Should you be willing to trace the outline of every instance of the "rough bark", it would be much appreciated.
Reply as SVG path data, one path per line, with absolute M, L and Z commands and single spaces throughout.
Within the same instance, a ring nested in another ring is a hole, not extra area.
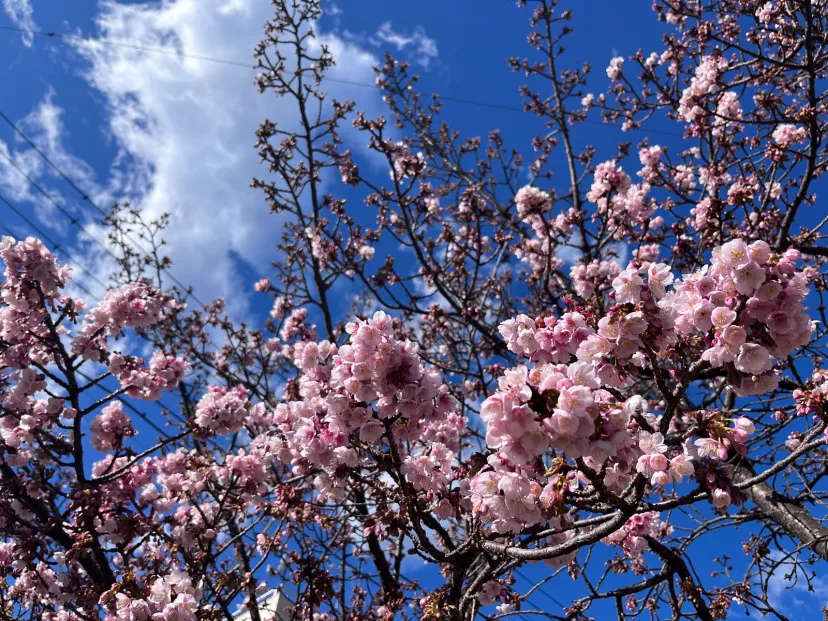
M 767 518 L 776 524 L 792 537 L 799 540 L 802 545 L 806 546 L 823 559 L 828 561 L 828 528 L 805 508 L 779 494 L 765 482 L 760 482 L 743 490 L 748 497 L 763 513 Z M 740 483 L 757 475 L 751 465 L 743 462 L 733 468 L 733 482 Z

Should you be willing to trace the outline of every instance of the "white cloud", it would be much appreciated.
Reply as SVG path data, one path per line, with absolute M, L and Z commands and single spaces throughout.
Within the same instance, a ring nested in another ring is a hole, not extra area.
M 256 126 L 267 117 L 287 127 L 298 121 L 294 103 L 268 93 L 261 96 L 253 84 L 255 73 L 252 69 L 81 41 L 76 48 L 90 63 L 84 77 L 107 99 L 106 126 L 121 152 L 112 170 L 122 195 L 142 207 L 150 218 L 168 211 L 172 221 L 166 235 L 175 276 L 184 283 L 196 285 L 200 300 L 223 294 L 232 312 L 244 312 L 247 300 L 239 295 L 237 258 L 261 270 L 275 257 L 275 246 L 279 239 L 280 220 L 269 214 L 262 192 L 248 188 L 253 176 L 267 177 L 254 146 Z M 262 37 L 264 22 L 273 15 L 267 4 L 256 0 L 180 0 L 161 3 L 133 4 L 105 2 L 96 20 L 102 40 L 172 50 L 191 56 L 203 56 L 237 61 L 252 57 L 252 51 Z M 371 68 L 378 61 L 373 55 L 334 36 L 321 35 L 338 61 L 329 77 L 370 84 L 374 78 Z M 331 97 L 369 102 L 368 109 L 379 109 L 379 94 L 359 87 L 332 83 L 326 86 Z
M 3 0 L 3 8 L 10 19 L 18 28 L 28 31 L 36 30 L 37 26 L 33 17 L 33 9 L 29 0 Z M 34 36 L 33 32 L 22 32 L 21 36 L 23 43 L 28 47 L 32 47 Z
M 579 262 L 583 256 L 583 252 L 578 246 L 580 243 L 580 234 L 576 232 L 571 239 L 569 245 L 560 245 L 555 248 L 555 256 L 564 262 L 564 264 L 571 267 Z
M 807 615 L 811 610 L 815 614 L 818 609 L 824 606 L 828 606 L 828 598 L 826 594 L 828 590 L 828 580 L 818 575 L 810 576 L 810 572 L 820 573 L 819 566 L 812 568 L 807 566 L 803 568 L 797 567 L 795 572 L 792 563 L 787 561 L 787 557 L 778 552 L 771 552 L 771 558 L 780 564 L 769 577 L 767 585 L 769 603 L 779 611 L 792 615 L 798 612 Z M 805 575 L 805 571 L 809 572 L 810 579 Z
M 375 34 L 377 40 L 374 44 L 387 43 L 393 45 L 397 51 L 409 53 L 414 61 L 428 69 L 432 61 L 438 57 L 438 48 L 435 40 L 427 36 L 423 28 L 418 25 L 410 35 L 394 31 L 391 22 L 384 22 Z

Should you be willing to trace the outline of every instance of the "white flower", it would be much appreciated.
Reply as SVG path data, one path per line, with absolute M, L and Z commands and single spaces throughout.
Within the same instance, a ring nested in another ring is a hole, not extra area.
M 656 298 L 661 299 L 666 293 L 666 287 L 673 283 L 674 277 L 668 265 L 662 263 L 658 264 L 652 263 L 648 269 L 648 284 L 651 291 Z
M 733 280 L 738 292 L 744 295 L 750 295 L 765 282 L 766 276 L 765 270 L 759 266 L 755 261 L 750 262 L 738 268 L 733 271 Z
M 769 352 L 761 345 L 750 343 L 745 343 L 740 347 L 738 356 L 735 365 L 738 370 L 751 375 L 760 375 L 772 368 L 772 361 Z
M 663 434 L 658 432 L 652 433 L 642 430 L 639 434 L 639 447 L 644 453 L 649 455 L 653 454 L 666 452 L 667 448 L 665 443 Z
M 628 303 L 637 303 L 640 299 L 640 292 L 644 282 L 634 269 L 628 269 L 623 271 L 613 280 L 612 285 L 616 293 L 616 300 L 619 304 Z

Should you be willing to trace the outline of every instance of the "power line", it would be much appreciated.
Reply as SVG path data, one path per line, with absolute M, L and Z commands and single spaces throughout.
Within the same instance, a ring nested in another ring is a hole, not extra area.
M 4 197 L 0 194 L 0 202 L 2 202 L 11 209 L 45 240 L 52 245 L 52 250 L 56 252 L 61 252 L 77 265 L 93 279 L 106 289 L 106 285 L 98 279 L 96 275 L 87 268 L 78 260 L 16 208 Z M 79 282 L 73 281 L 74 284 L 92 298 L 99 302 L 102 301 L 101 297 L 92 292 Z M 119 399 L 124 405 L 140 416 L 145 417 L 148 416 L 136 408 L 131 404 L 120 398 Z M 159 400 L 159 405 L 175 416 L 175 410 L 171 408 Z M 14 237 L 17 235 L 2 223 L 0 226 L 10 236 Z M 159 432 L 169 437 L 164 430 L 157 428 L 152 422 L 146 421 L 151 425 Z M 93 379 L 81 371 L 77 371 L 81 376 L 90 381 Z M 186 421 L 183 416 L 178 416 L 179 420 Z M 95 384 L 105 390 L 100 384 Z
M 74 262 L 93 279 L 106 289 L 107 287 L 100 279 L 71 254 L 26 216 L 4 197 L 0 194 L 0 201 L 6 205 L 49 243 L 53 246 L 54 251 L 64 253 L 68 258 Z M 182 422 L 187 422 L 187 418 L 158 399 L 158 404 L 164 409 L 170 412 L 172 416 Z M 119 398 L 120 401 L 128 408 L 146 420 L 147 415 L 128 402 Z M 93 293 L 83 285 L 75 281 L 74 284 L 88 295 L 100 303 L 101 298 Z M 27 178 L 48 198 L 54 202 L 48 194 L 26 175 Z M 9 235 L 14 236 L 16 235 L 4 225 L 0 225 Z M 160 433 L 167 435 L 166 433 L 147 420 L 148 423 Z M 89 380 L 93 379 L 78 370 L 79 374 Z M 11 160 L 7 158 L 19 171 L 19 167 Z M 75 218 L 72 223 L 82 226 Z M 148 338 L 143 337 L 148 343 L 153 344 Z M 114 257 L 112 254 L 105 246 L 104 248 Z M 68 213 L 67 212 L 61 208 L 64 213 Z
M 53 251 L 60 252 L 66 255 L 69 259 L 80 267 L 89 277 L 95 281 L 106 290 L 108 286 L 100 280 L 95 274 L 88 269 L 70 253 L 52 238 L 41 228 L 5 198 L 4 196 L 0 195 L 0 202 L 3 203 L 23 220 L 43 239 L 52 245 Z M 74 284 L 83 290 L 92 297 L 100 301 L 100 299 L 79 283 L 76 280 Z
M 13 160 L 6 152 L 0 149 L 0 155 L 10 163 L 35 189 L 49 201 L 63 214 L 68 218 L 71 224 L 80 228 L 108 254 L 117 260 L 117 258 L 111 250 L 103 243 L 90 233 L 85 225 L 65 208 L 54 198 Z
M 98 39 L 67 33 L 20 28 L 7 26 L 0 26 L 0 30 L 44 36 L 51 38 L 58 38 L 66 40 L 75 40 L 87 43 L 106 45 L 146 52 L 157 53 L 180 58 L 185 58 L 204 61 L 250 69 L 255 69 L 252 64 L 206 56 L 189 54 L 168 49 L 143 46 L 121 41 Z
M 2 202 L 24 221 L 47 242 L 52 245 L 52 251 L 61 252 L 82 269 L 88 275 L 106 290 L 107 286 L 90 270 L 42 229 L 4 197 L 0 194 L 0 202 Z M 125 406 L 143 418 L 157 431 L 169 438 L 169 435 L 146 418 L 147 415 L 125 400 L 118 398 Z M 78 281 L 72 281 L 76 286 L 98 302 L 102 299 Z M 159 405 L 180 421 L 186 423 L 186 418 L 180 414 L 176 415 L 176 411 L 159 400 Z M 15 237 L 15 233 L 1 223 L 0 227 L 13 237 Z M 91 378 L 79 370 L 80 375 L 91 381 Z M 100 384 L 96 385 L 103 388 Z
M 85 201 L 103 215 L 107 217 L 108 213 L 95 203 L 88 194 L 84 191 L 73 181 L 14 123 L 0 110 L 0 116 L 8 124 L 39 154 L 41 158 L 63 178 L 81 197 Z M 54 204 L 65 214 L 69 217 L 72 224 L 79 224 L 78 220 L 72 216 L 61 206 L 44 190 L 4 152 L 0 149 L 0 154 L 6 159 L 49 200 Z M 203 309 L 206 305 L 187 287 L 176 278 L 168 268 L 161 269 L 166 274 L 181 288 L 186 298 L 189 294 Z M 125 238 L 136 248 L 152 259 L 151 254 L 129 235 L 125 233 Z M 118 260 L 107 246 L 89 234 L 109 255 Z M 88 233 L 86 227 L 82 227 Z
M 41 157 L 52 168 L 75 190 L 82 196 L 83 200 L 88 202 L 99 211 L 105 214 L 91 199 L 86 193 L 82 190 L 66 175 L 41 151 L 39 147 L 28 138 L 1 110 L 0 116 L 22 137 Z
M 542 586 L 538 585 L 536 589 L 544 595 L 563 609 L 567 608 L 563 603 L 553 596 L 545 589 Z M 532 585 L 533 581 L 531 580 L 523 573 L 516 568 L 515 572 L 518 576 Z
M 137 45 L 126 42 L 87 37 L 53 31 L 46 31 L 5 26 L 0 26 L 0 30 L 37 35 L 66 40 L 74 40 L 96 45 L 105 45 L 152 53 L 162 54 L 180 59 L 190 59 L 244 68 L 253 70 L 257 69 L 252 64 L 213 57 L 186 53 L 174 50 Z M 499 110 L 524 113 L 525 109 L 520 107 L 471 99 L 449 96 L 438 96 L 441 100 L 464 105 L 468 105 Z M 376 84 L 366 83 L 343 79 L 339 79 L 325 76 L 322 81 L 344 84 L 364 88 L 377 89 Z M 683 134 L 664 130 L 632 128 L 639 131 L 681 138 Z M 616 127 L 611 124 L 590 119 L 582 119 L 581 122 L 606 127 Z

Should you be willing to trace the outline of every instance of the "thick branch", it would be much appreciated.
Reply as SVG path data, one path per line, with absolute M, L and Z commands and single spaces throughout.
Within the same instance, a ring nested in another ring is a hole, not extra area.
M 762 482 L 743 489 L 750 500 L 760 508 L 766 517 L 774 522 L 792 537 L 798 540 L 822 558 L 828 561 L 828 529 L 818 520 L 812 516 L 808 510 L 779 495 L 766 483 Z M 733 479 L 737 484 L 747 480 L 757 475 L 751 465 L 743 460 L 733 467 Z

